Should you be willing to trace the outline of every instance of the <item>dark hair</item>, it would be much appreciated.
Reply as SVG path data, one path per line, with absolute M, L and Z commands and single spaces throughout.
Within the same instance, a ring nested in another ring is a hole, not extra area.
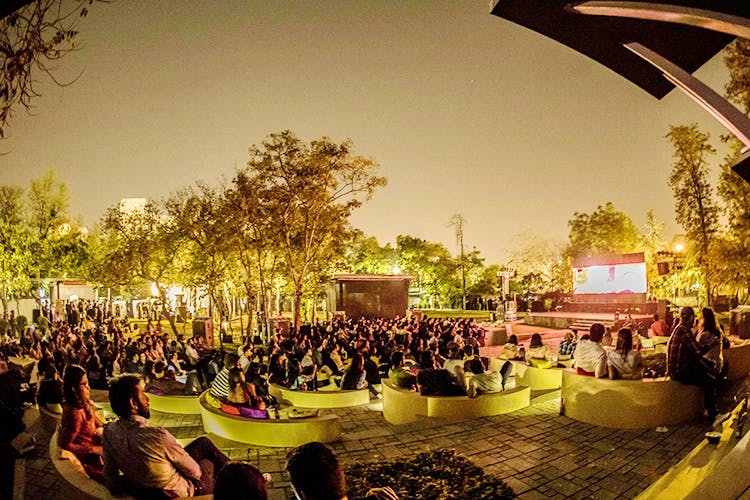
M 290 480 L 296 491 L 319 500 L 338 500 L 347 494 L 344 474 L 340 466 L 338 458 L 332 450 L 322 443 L 318 442 L 312 442 L 303 445 L 291 451 L 288 457 L 286 468 L 290 475 Z
M 431 369 L 435 368 L 435 364 L 434 353 L 428 350 L 429 351 L 423 351 L 420 356 L 420 368 L 425 369 Z
M 131 413 L 131 399 L 138 397 L 138 387 L 141 383 L 141 379 L 138 375 L 132 374 L 125 374 L 118 377 L 110 383 L 109 398 L 112 411 L 121 418 L 127 418 Z
M 538 333 L 534 333 L 531 337 L 529 347 L 531 348 L 542 347 L 543 345 L 542 338 L 540 334 Z
M 590 327 L 589 332 L 590 340 L 597 343 L 601 342 L 605 332 L 605 328 L 603 324 L 599 323 L 593 323 Z
M 213 495 L 214 500 L 234 500 L 240 498 L 255 500 L 267 500 L 266 480 L 258 469 L 251 465 L 243 462 L 230 461 L 222 467 L 216 478 Z
M 480 359 L 475 358 L 468 361 L 467 362 L 468 367 L 470 371 L 474 374 L 480 374 L 484 373 L 484 365 Z
M 633 335 L 631 329 L 627 328 L 621 328 L 618 332 L 618 337 L 616 346 L 616 350 L 621 352 L 622 356 L 624 357 L 632 350 L 633 346 Z
M 240 368 L 234 367 L 229 370 L 229 382 L 230 390 L 242 383 L 241 377 L 243 372 Z
M 507 341 L 507 343 L 518 345 L 518 339 L 516 335 L 515 334 L 511 334 Z
M 239 356 L 237 354 L 233 353 L 229 353 L 224 356 L 223 364 L 225 369 L 230 369 L 236 366 L 239 360 Z
M 390 363 L 391 367 L 396 367 L 400 366 L 403 362 L 404 358 L 403 352 L 399 351 L 394 351 L 391 355 L 390 359 Z
M 715 315 L 712 309 L 707 307 L 703 308 L 701 312 L 703 320 L 703 329 L 712 333 L 718 336 L 719 334 L 719 330 L 716 321 Z
M 65 402 L 68 404 L 79 408 L 85 406 L 86 402 L 79 400 L 77 391 L 81 381 L 86 374 L 84 368 L 78 365 L 69 365 L 64 369 L 63 384 L 63 391 Z

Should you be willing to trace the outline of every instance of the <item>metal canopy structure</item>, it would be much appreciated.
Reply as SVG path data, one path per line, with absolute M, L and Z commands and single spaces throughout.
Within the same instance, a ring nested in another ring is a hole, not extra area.
M 746 146 L 741 160 L 732 169 L 750 183 L 750 119 L 691 74 L 720 51 L 737 36 L 750 38 L 750 0 L 665 0 L 638 2 L 628 1 L 514 0 L 492 0 L 491 13 L 549 37 L 593 59 L 618 73 L 659 99 L 677 86 L 735 134 Z

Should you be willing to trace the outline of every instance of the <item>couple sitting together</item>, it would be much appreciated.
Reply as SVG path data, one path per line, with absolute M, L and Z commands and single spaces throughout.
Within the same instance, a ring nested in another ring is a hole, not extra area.
M 623 328 L 619 330 L 616 347 L 614 350 L 605 350 L 601 343 L 606 331 L 605 326 L 599 323 L 593 323 L 590 328 L 589 334 L 583 336 L 578 342 L 573 356 L 576 370 L 579 374 L 590 375 L 598 378 L 623 379 L 635 380 L 643 378 L 643 359 L 639 349 L 634 348 L 633 333 L 629 328 Z
M 534 333 L 531 338 L 528 351 L 518 344 L 518 339 L 516 335 L 511 335 L 506 343 L 503 347 L 503 351 L 498 356 L 499 359 L 524 361 L 530 366 L 543 369 L 550 368 L 557 366 L 557 360 L 548 345 L 544 344 L 540 333 Z
M 420 367 L 415 375 L 404 366 L 404 354 L 400 351 L 394 352 L 391 357 L 391 366 L 389 372 L 389 380 L 398 387 L 406 389 L 418 389 L 421 395 L 440 396 L 468 396 L 472 398 L 484 393 L 494 393 L 503 391 L 512 367 L 509 361 L 505 363 L 498 372 L 487 371 L 481 359 L 475 356 L 463 362 L 463 367 L 456 367 L 453 373 L 447 369 L 437 367 L 433 350 L 422 351 L 420 358 Z

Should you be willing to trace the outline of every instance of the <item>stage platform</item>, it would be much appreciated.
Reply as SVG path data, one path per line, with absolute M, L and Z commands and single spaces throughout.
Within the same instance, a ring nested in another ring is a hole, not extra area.
M 627 320 L 627 315 L 621 314 L 618 321 L 616 323 L 614 314 L 610 313 L 594 313 L 567 311 L 559 311 L 557 312 L 527 313 L 525 317 L 525 321 L 526 325 L 538 326 L 547 328 L 560 329 L 568 329 L 575 328 L 579 330 L 579 334 L 584 332 L 592 323 L 601 323 L 611 328 L 615 331 L 621 327 Z M 652 315 L 648 314 L 632 314 L 632 318 L 647 329 L 653 321 Z

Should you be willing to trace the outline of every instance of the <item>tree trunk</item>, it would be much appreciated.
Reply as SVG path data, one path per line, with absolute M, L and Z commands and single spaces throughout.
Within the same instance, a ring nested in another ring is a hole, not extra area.
M 293 308 L 294 310 L 294 324 L 295 332 L 298 332 L 301 322 L 301 307 L 302 291 L 302 287 L 301 283 L 295 285 L 294 302 Z
M 166 292 L 160 284 L 156 282 L 156 284 L 162 304 L 162 315 L 169 323 L 173 333 L 176 337 L 178 334 L 178 332 L 174 317 L 174 315 L 169 312 L 167 305 L 167 299 Z

